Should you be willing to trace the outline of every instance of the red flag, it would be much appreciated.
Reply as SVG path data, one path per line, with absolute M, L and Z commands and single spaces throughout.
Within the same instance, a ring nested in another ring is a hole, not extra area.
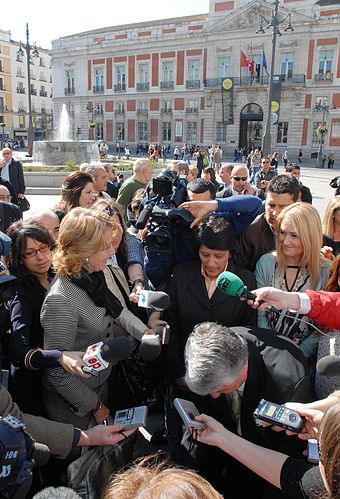
M 255 67 L 253 59 L 252 61 L 251 59 L 248 63 L 248 69 L 250 73 L 254 76 L 256 72 L 255 71 Z
M 240 58 L 240 66 L 243 67 L 248 67 L 248 61 L 246 56 L 241 49 L 240 53 L 241 51 Z

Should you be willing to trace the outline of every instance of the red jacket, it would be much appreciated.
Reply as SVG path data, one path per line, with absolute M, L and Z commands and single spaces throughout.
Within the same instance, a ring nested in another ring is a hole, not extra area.
M 340 329 L 340 292 L 335 292 L 317 291 L 307 290 L 306 292 L 310 298 L 312 307 L 311 312 L 308 313 L 307 316 L 315 320 L 317 323 L 330 329 Z

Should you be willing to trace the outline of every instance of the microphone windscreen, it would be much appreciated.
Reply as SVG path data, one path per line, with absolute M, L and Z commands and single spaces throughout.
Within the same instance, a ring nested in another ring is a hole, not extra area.
M 170 299 L 169 295 L 163 292 L 159 292 L 155 291 L 156 292 L 149 292 L 148 299 L 148 303 L 150 308 L 152 308 L 162 310 L 166 310 L 170 305 Z
M 112 338 L 105 343 L 102 347 L 100 353 L 103 359 L 108 362 L 113 363 L 117 363 L 128 358 L 136 348 L 136 344 L 134 338 L 131 336 L 119 336 L 121 337 Z
M 329 355 L 322 358 L 317 362 L 316 367 L 317 372 L 321 375 L 328 377 L 340 376 L 340 357 L 335 355 Z
M 46 444 L 39 443 L 35 442 L 32 451 L 30 458 L 35 460 L 35 466 L 43 466 L 48 462 L 50 455 L 50 451 Z
M 228 271 L 223 271 L 218 277 L 216 281 L 217 286 L 225 295 L 236 297 L 240 297 L 245 288 L 245 285 L 239 277 L 233 273 Z
M 139 349 L 139 353 L 142 359 L 146 361 L 152 361 L 156 359 L 160 354 L 161 352 L 161 348 L 160 344 L 151 343 L 146 340 L 145 340 L 141 342 Z

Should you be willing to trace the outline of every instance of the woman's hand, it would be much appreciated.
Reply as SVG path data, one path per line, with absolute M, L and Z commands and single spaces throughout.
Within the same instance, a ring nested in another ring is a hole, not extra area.
M 228 430 L 220 423 L 213 418 L 204 414 L 202 414 L 194 418 L 198 421 L 205 423 L 207 428 L 203 430 L 197 430 L 197 440 L 202 443 L 215 446 L 219 446 L 221 439 L 228 436 Z
M 132 290 L 129 296 L 129 301 L 136 303 L 138 303 L 140 294 L 145 288 L 145 286 L 143 282 L 141 281 L 137 281 Z
M 61 366 L 67 371 L 72 374 L 76 375 L 82 378 L 88 378 L 92 376 L 87 373 L 83 372 L 82 368 L 87 365 L 83 360 L 84 352 L 74 351 L 64 351 L 61 355 L 60 362 Z
M 327 259 L 331 261 L 334 261 L 336 257 L 333 252 L 333 248 L 328 246 L 323 246 L 320 251 L 322 256 Z
M 167 325 L 167 322 L 161 319 L 160 320 L 160 316 L 159 312 L 155 311 L 157 312 L 153 312 L 149 318 L 148 324 L 149 328 L 156 330 L 158 325 Z
M 324 412 L 314 409 L 305 408 L 303 404 L 295 403 L 291 402 L 285 404 L 285 406 L 297 412 L 300 416 L 304 416 L 306 419 L 305 425 L 301 433 L 298 434 L 298 437 L 303 440 L 313 439 L 317 439 L 319 435 L 319 431 Z M 285 432 L 289 435 L 296 435 L 296 433 L 289 432 Z
M 153 335 L 157 334 L 157 329 L 148 329 L 150 328 L 146 329 L 145 330 L 143 334 L 144 335 Z
M 300 307 L 300 299 L 297 293 L 291 292 L 287 292 L 271 287 L 264 287 L 252 291 L 257 297 L 256 301 L 249 300 L 246 302 L 254 308 L 260 308 L 260 310 L 267 310 L 269 304 L 275 307 L 280 310 L 283 309 L 287 309 L 298 310 Z M 260 305 L 260 303 L 263 299 L 265 303 Z
M 123 424 L 115 424 L 113 425 L 99 425 L 87 430 L 82 430 L 80 438 L 78 442 L 77 446 L 83 446 L 106 445 L 114 445 L 121 441 L 126 437 L 134 433 L 135 429 L 131 430 L 123 430 Z M 118 433 L 123 431 L 124 435 L 122 433 Z

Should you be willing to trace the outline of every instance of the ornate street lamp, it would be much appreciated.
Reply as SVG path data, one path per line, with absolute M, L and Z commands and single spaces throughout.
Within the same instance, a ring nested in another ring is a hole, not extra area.
M 269 78 L 268 103 L 267 108 L 267 113 L 265 131 L 262 142 L 262 150 L 264 155 L 267 156 L 271 151 L 271 124 L 272 106 L 273 82 L 275 58 L 276 44 L 276 36 L 283 36 L 278 27 L 286 22 L 285 32 L 294 31 L 294 29 L 291 23 L 291 13 L 282 19 L 280 19 L 278 13 L 279 1 L 275 0 L 273 4 L 274 6 L 270 18 L 268 19 L 261 14 L 260 19 L 260 25 L 256 31 L 257 34 L 264 34 L 266 29 L 272 28 L 272 47 L 271 62 Z M 266 25 L 264 29 L 264 24 Z
M 27 132 L 28 148 L 29 153 L 33 153 L 32 152 L 34 137 L 34 132 L 32 116 L 31 93 L 31 75 L 30 71 L 31 51 L 33 57 L 39 57 L 39 53 L 35 43 L 31 46 L 29 42 L 29 32 L 28 23 L 26 23 L 26 44 L 22 44 L 21 41 L 17 54 L 18 56 L 23 57 L 24 55 L 24 49 L 26 53 L 27 63 L 28 92 L 28 128 Z
M 316 112 L 322 112 L 322 122 L 316 131 L 319 138 L 319 146 L 317 160 L 317 167 L 322 169 L 323 165 L 323 159 L 322 161 L 323 151 L 324 137 L 328 131 L 325 122 L 325 114 L 332 110 L 337 109 L 334 103 L 328 105 L 326 101 L 320 101 L 315 104 L 313 111 Z

